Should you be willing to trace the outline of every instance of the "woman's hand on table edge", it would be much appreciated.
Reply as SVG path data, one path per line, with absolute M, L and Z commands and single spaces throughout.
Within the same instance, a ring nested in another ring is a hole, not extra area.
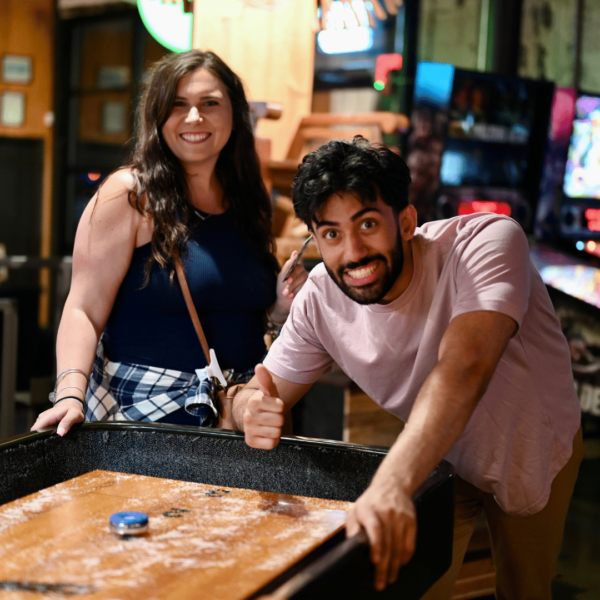
M 39 414 L 34 424 L 31 428 L 31 431 L 38 431 L 58 423 L 57 430 L 57 434 L 62 437 L 69 431 L 74 424 L 84 421 L 84 414 L 82 404 L 76 400 L 66 399 L 55 406 Z

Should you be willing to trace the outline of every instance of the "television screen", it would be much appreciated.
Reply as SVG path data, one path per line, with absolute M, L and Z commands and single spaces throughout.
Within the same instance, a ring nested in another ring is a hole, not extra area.
M 577 198 L 600 199 L 600 97 L 582 95 L 577 99 L 576 111 L 568 154 L 563 187 L 565 195 L 571 198 Z

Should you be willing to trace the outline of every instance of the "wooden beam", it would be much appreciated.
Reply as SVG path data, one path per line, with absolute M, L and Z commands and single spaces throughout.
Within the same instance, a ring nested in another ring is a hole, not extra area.
M 262 119 L 258 124 L 257 137 L 271 138 L 273 158 L 278 161 L 284 158 L 301 118 L 309 114 L 311 109 L 314 68 L 314 27 L 317 11 L 316 0 L 295 0 L 268 9 L 251 7 L 236 0 L 219 0 L 219 2 L 194 2 L 193 48 L 211 50 L 218 54 L 243 80 L 249 100 L 282 103 L 283 111 L 281 119 L 274 121 Z

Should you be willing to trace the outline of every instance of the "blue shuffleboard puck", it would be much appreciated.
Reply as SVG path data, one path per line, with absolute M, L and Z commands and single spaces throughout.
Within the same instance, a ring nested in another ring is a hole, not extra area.
M 110 518 L 109 523 L 111 531 L 119 535 L 139 535 L 145 533 L 148 529 L 148 517 L 145 513 L 130 511 L 114 513 Z

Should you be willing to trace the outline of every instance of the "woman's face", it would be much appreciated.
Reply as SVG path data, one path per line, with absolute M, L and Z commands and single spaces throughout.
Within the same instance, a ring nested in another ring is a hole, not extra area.
M 232 106 L 226 89 L 222 81 L 206 69 L 200 68 L 184 76 L 179 80 L 172 112 L 162 127 L 162 132 L 165 142 L 177 158 L 187 167 L 205 166 L 213 169 L 221 151 L 229 139 L 233 126 Z

